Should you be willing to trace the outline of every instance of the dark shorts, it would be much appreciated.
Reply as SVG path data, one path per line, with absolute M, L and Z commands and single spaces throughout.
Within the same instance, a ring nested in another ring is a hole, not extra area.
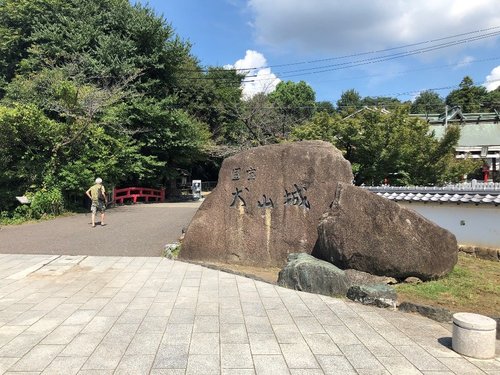
M 105 202 L 101 201 L 92 201 L 91 210 L 91 212 L 95 215 L 98 210 L 102 213 L 104 213 L 106 209 L 106 207 Z

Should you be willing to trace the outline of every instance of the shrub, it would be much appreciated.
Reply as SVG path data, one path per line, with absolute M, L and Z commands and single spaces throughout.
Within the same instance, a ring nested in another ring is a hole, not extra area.
M 31 203 L 31 209 L 33 217 L 38 219 L 44 216 L 51 215 L 56 216 L 62 213 L 64 209 L 64 201 L 62 193 L 58 188 L 53 188 L 49 189 L 44 189 L 40 190 L 29 196 Z

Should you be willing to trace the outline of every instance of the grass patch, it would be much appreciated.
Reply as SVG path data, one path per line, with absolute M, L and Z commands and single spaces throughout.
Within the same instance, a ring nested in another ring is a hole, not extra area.
M 40 218 L 32 218 L 28 217 L 20 216 L 9 217 L 5 215 L 1 216 L 0 214 L 0 225 L 7 226 L 22 225 L 20 224 L 34 223 L 51 220 L 61 217 L 66 217 L 75 215 L 75 212 L 66 211 L 58 215 L 47 214 L 43 214 Z
M 165 246 L 163 253 L 163 257 L 166 257 L 172 259 L 177 259 L 181 250 L 181 244 L 179 243 L 175 243 L 173 244 L 169 244 Z
M 500 317 L 500 262 L 489 261 L 460 254 L 457 264 L 450 274 L 438 280 L 417 284 L 400 284 L 396 286 L 399 302 L 405 301 L 442 307 L 446 308 L 454 312 L 463 311 L 474 312 L 494 317 Z
M 172 254 L 175 259 L 177 259 L 181 250 L 181 245 L 177 246 L 176 248 L 172 249 Z

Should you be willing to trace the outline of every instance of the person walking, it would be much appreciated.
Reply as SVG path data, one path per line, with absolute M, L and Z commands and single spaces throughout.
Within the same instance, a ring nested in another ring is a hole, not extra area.
M 100 226 L 104 226 L 104 220 L 105 212 L 107 204 L 107 199 L 105 189 L 102 183 L 102 179 L 96 177 L 95 184 L 86 191 L 86 195 L 90 198 L 92 202 L 91 206 L 92 218 L 92 227 L 95 227 L 96 223 L 95 224 L 95 219 L 97 211 L 99 209 L 101 216 Z

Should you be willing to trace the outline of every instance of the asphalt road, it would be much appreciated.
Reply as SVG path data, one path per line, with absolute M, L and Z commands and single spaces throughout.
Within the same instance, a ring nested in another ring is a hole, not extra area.
M 202 202 L 184 202 L 182 203 L 165 203 L 141 204 L 111 208 L 106 211 L 105 226 L 91 227 L 91 213 L 81 214 L 45 221 L 12 226 L 2 226 L 0 230 L 0 254 L 42 254 L 75 255 L 130 256 L 160 256 L 166 243 L 177 242 L 184 227 L 188 225 L 201 203 Z M 95 221 L 101 220 L 99 213 Z

